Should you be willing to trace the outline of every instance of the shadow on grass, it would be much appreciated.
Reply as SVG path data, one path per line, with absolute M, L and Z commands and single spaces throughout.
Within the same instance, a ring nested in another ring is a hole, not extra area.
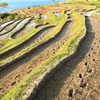
M 92 28 L 90 20 L 87 16 L 86 19 L 86 26 L 87 30 L 85 38 L 83 40 L 78 47 L 76 51 L 76 53 L 72 54 L 74 55 L 69 58 L 71 59 L 69 59 L 65 62 L 64 62 L 60 68 L 61 69 L 57 72 L 51 75 L 53 76 L 51 77 L 47 80 L 46 79 L 43 85 L 40 89 L 39 91 L 38 89 L 36 94 L 31 94 L 28 98 L 27 100 L 55 100 L 55 99 L 59 93 L 61 89 L 65 83 L 64 83 L 66 79 L 70 76 L 71 76 L 71 75 L 73 71 L 74 70 L 76 69 L 76 65 L 83 60 L 85 56 L 89 50 L 93 41 L 94 37 L 95 37 L 93 31 L 92 33 Z M 68 85 L 70 85 L 69 83 Z M 68 70 L 69 69 L 71 70 Z M 59 77 L 60 76 L 62 77 Z

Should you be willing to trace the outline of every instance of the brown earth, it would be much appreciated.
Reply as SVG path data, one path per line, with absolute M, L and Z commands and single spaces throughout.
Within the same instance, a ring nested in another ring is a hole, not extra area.
M 100 81 L 99 83 L 100 77 L 99 71 L 100 72 L 99 66 L 100 64 L 100 43 L 99 38 L 100 40 L 99 31 L 100 31 L 99 24 L 99 19 L 91 18 L 87 18 L 86 22 L 87 28 L 87 36 L 82 45 L 77 56 L 68 63 L 67 63 L 62 66 L 64 68 L 58 72 L 54 77 L 55 78 L 51 79 L 41 92 L 41 93 L 38 94 L 36 100 L 100 100 Z M 73 24 L 72 22 L 66 24 L 61 33 L 56 39 L 43 46 L 39 49 L 37 51 L 33 52 L 28 56 L 26 58 L 19 61 L 5 69 L 1 71 L 0 72 L 0 97 L 4 96 L 6 92 L 7 93 L 10 90 L 26 75 L 31 72 L 31 71 L 34 67 L 35 66 L 41 63 L 41 61 L 42 61 L 48 58 L 49 56 L 54 55 L 57 50 L 62 46 L 69 36 L 71 34 L 69 34 Z M 81 6 L 67 5 L 61 4 L 59 5 L 45 5 L 43 6 L 33 7 L 25 9 L 10 11 L 13 12 L 17 12 L 23 14 L 28 14 L 35 15 L 39 13 L 45 14 L 48 12 L 59 12 L 62 10 L 76 9 L 91 8 L 89 7 L 93 8 L 95 6 Z M 41 34 L 39 35 L 35 41 L 35 42 L 39 40 L 39 39 L 44 37 L 44 35 L 49 34 L 50 31 L 52 31 L 52 28 L 41 32 Z M 21 32 L 20 33 L 16 38 L 18 38 L 18 36 L 23 36 L 25 31 Z M 30 41 L 30 43 L 32 42 L 34 41 Z M 27 33 L 27 28 L 26 31 Z
M 29 55 L 23 59 L 12 65 L 5 69 L 0 72 L 0 97 L 4 96 L 5 92 L 6 93 L 12 88 L 26 75 L 31 72 L 31 71 L 35 66 L 39 64 L 44 60 L 48 58 L 50 56 L 54 55 L 57 50 L 63 45 L 69 36 L 70 31 L 72 26 L 72 22 L 67 22 L 63 28 L 61 32 L 55 39 L 44 45 L 39 49 L 34 52 L 33 52 Z M 53 27 L 46 29 L 45 30 L 38 33 L 37 37 L 35 37 L 29 41 L 26 45 L 29 45 L 31 43 L 36 42 L 43 38 L 52 31 Z M 4 55 L 6 56 L 1 58 L 1 59 L 5 59 L 4 58 L 9 56 L 16 52 L 17 52 L 17 50 L 12 52 L 7 55 Z M 22 48 L 25 46 L 23 45 L 21 48 Z M 21 33 L 20 31 L 20 35 L 21 37 Z M 19 47 L 18 49 L 20 49 Z M 23 33 L 22 34 L 23 36 Z
M 80 47 L 76 56 L 68 62 L 63 64 L 61 70 L 55 74 L 52 79 L 48 81 L 48 82 L 44 87 L 40 93 L 38 93 L 37 98 L 36 96 L 35 100 L 100 100 L 100 64 L 100 30 L 99 26 L 100 20 L 98 19 L 93 18 L 89 17 L 90 18 L 86 18 L 87 36 L 86 38 Z
M 18 34 L 14 34 L 13 36 L 10 36 L 15 39 L 19 37 L 21 37 L 28 33 L 29 31 L 30 33 L 30 26 L 34 23 L 34 19 L 32 18 L 30 22 L 27 24 L 29 25 L 27 25 L 19 32 L 16 33 Z M 34 25 L 33 24 L 33 26 L 34 26 Z

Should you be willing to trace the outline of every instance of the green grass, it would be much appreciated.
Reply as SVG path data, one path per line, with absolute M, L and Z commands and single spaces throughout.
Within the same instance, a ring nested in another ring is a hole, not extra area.
M 18 22 L 13 24 L 6 32 L 1 32 L 0 35 L 3 35 L 10 31 L 14 29 L 15 27 L 19 22 L 18 20 Z
M 74 13 L 72 14 L 74 19 L 73 20 L 74 24 L 72 29 L 70 37 L 68 39 L 64 45 L 57 51 L 55 55 L 50 57 L 46 60 L 42 62 L 39 66 L 35 67 L 32 72 L 23 78 L 23 80 L 21 80 L 19 84 L 14 87 L 11 91 L 4 96 L 1 100 L 23 100 L 23 95 L 26 94 L 27 89 L 31 84 L 32 83 L 39 77 L 45 73 L 46 71 L 51 69 L 55 64 L 57 62 L 62 59 L 62 58 L 71 54 L 71 52 L 75 51 L 75 50 L 78 45 L 79 40 L 84 36 L 86 31 L 85 26 L 85 18 L 83 16 L 76 12 L 72 12 Z M 78 30 L 75 29 L 77 28 Z
M 96 1 L 84 1 L 72 0 L 68 0 L 70 1 L 66 2 L 66 4 L 74 4 L 75 5 L 79 4 L 84 5 L 94 5 L 92 6 L 100 5 L 100 0 Z
M 100 18 L 100 15 L 99 15 L 95 12 L 91 14 L 91 17 L 98 18 Z
M 26 23 L 29 23 L 27 22 L 31 19 L 30 18 L 23 23 L 22 24 L 20 27 L 15 30 L 10 32 L 10 33 L 5 39 L 1 40 L 3 44 L 5 44 L 9 42 L 10 41 L 12 40 L 10 38 L 12 34 L 13 34 L 22 28 L 23 28 Z M 22 21 L 23 21 L 23 19 L 13 25 L 8 31 L 11 30 L 18 24 Z M 5 33 L 0 33 L 3 34 Z M 1 48 L 1 50 L 2 50 L 2 49 Z
M 12 47 L 14 47 L 15 45 L 17 45 L 27 39 L 27 38 L 34 34 L 36 32 L 44 27 L 38 28 L 38 29 L 33 29 L 33 27 L 30 32 L 25 35 L 24 36 L 17 39 L 11 40 L 11 39 L 8 39 L 8 37 L 5 39 L 1 41 L 3 42 L 3 44 L 5 44 L 5 46 L 0 49 L 0 53 L 4 52 L 6 50 Z M 46 21 L 44 21 L 45 24 L 47 22 L 47 23 L 50 23 L 53 20 L 53 23 L 52 24 L 56 24 L 60 22 L 61 19 L 62 21 L 66 19 L 63 19 L 63 17 L 66 18 L 66 16 L 62 13 L 61 16 L 59 16 L 59 18 L 57 17 L 57 20 L 56 17 L 53 14 L 48 14 L 49 17 L 47 19 Z M 50 18 L 50 19 L 49 18 Z M 59 19 L 59 20 L 58 19 Z M 63 20 L 62 19 L 63 19 Z M 5 43 L 6 43 L 6 44 Z
M 11 13 L 1 13 L 0 15 L 2 20 L 0 20 L 0 24 L 1 24 L 8 21 L 20 19 L 28 17 L 32 17 L 32 16 L 24 14 Z
M 62 20 L 57 20 L 54 21 L 57 23 L 57 21 L 60 23 L 53 29 L 53 31 L 41 40 L 38 42 L 32 44 L 26 47 L 14 55 L 9 57 L 10 58 L 3 59 L 5 60 L 0 61 L 0 64 L 2 64 L 6 62 L 11 60 L 12 62 L 12 59 L 16 58 L 16 57 L 21 55 L 25 53 L 26 52 L 27 52 L 32 48 L 38 45 L 39 44 L 43 43 L 44 42 L 53 36 L 56 35 L 56 34 L 64 23 L 68 20 L 66 18 L 65 20 L 66 16 L 64 14 L 63 12 L 64 18 Z M 35 30 L 37 30 L 36 28 Z M 62 16 L 62 15 L 61 14 L 61 16 Z M 21 38 L 21 40 L 22 40 L 22 39 Z M 24 38 L 24 40 L 25 40 L 25 39 Z M 7 42 L 7 41 L 6 40 L 6 42 Z

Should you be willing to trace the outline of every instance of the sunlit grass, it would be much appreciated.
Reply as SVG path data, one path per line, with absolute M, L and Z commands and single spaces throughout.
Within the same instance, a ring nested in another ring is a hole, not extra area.
M 61 46 L 59 50 L 58 50 L 54 56 L 51 56 L 40 64 L 40 65 L 34 68 L 32 72 L 23 78 L 23 80 L 21 80 L 21 82 L 12 89 L 9 93 L 4 96 L 1 100 L 23 100 L 23 95 L 26 94 L 27 88 L 29 86 L 39 77 L 44 74 L 47 70 L 50 70 L 54 66 L 56 62 L 59 62 L 62 58 L 66 56 L 66 57 L 76 50 L 76 46 L 77 47 L 80 40 L 85 34 L 86 30 L 85 27 L 85 18 L 83 16 L 76 12 L 72 12 L 73 20 L 73 26 L 70 36 L 63 46 Z
M 39 44 L 43 43 L 44 42 L 49 39 L 55 35 L 56 35 L 56 34 L 61 27 L 67 20 L 66 16 L 65 16 L 63 12 L 61 15 L 62 18 L 62 14 L 64 16 L 63 19 L 61 19 L 57 20 L 59 19 L 55 20 L 57 19 L 54 20 L 57 25 L 56 26 L 52 31 L 52 32 L 45 37 L 41 40 L 38 42 L 30 44 L 32 45 L 27 46 L 23 49 L 17 53 L 12 56 L 10 56 L 10 57 L 5 59 L 1 61 L 0 60 L 0 64 L 2 64 L 8 61 L 10 61 L 18 56 L 19 56 L 25 53 L 26 52 L 27 52 L 32 48 L 38 45 Z M 35 32 L 39 29 L 35 29 L 33 30 L 28 34 L 27 34 L 21 38 L 21 37 L 17 39 L 10 41 L 9 42 L 8 46 L 10 49 L 12 44 L 15 45 L 19 44 L 19 41 L 21 44 L 22 40 L 26 40 L 28 36 L 29 38 L 30 34 L 33 34 L 31 33 L 35 34 Z M 2 47 L 4 48 L 1 48 L 2 52 L 3 51 L 7 48 Z M 7 43 L 7 39 L 10 39 L 8 38 L 5 40 L 2 41 L 4 41 L 3 44 L 6 40 Z M 59 24 L 56 23 L 60 22 L 59 23 Z

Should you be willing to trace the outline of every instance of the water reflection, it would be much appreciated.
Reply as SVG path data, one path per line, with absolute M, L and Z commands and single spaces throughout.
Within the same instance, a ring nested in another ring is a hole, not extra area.
M 10 33 L 15 31 L 16 29 L 20 28 L 20 26 L 26 21 L 30 19 L 28 18 L 25 19 L 18 24 L 14 29 L 6 34 L 5 34 L 1 36 L 0 35 L 0 40 L 1 40 L 7 37 Z M 17 22 L 16 20 L 16 23 L 20 21 L 19 19 Z

